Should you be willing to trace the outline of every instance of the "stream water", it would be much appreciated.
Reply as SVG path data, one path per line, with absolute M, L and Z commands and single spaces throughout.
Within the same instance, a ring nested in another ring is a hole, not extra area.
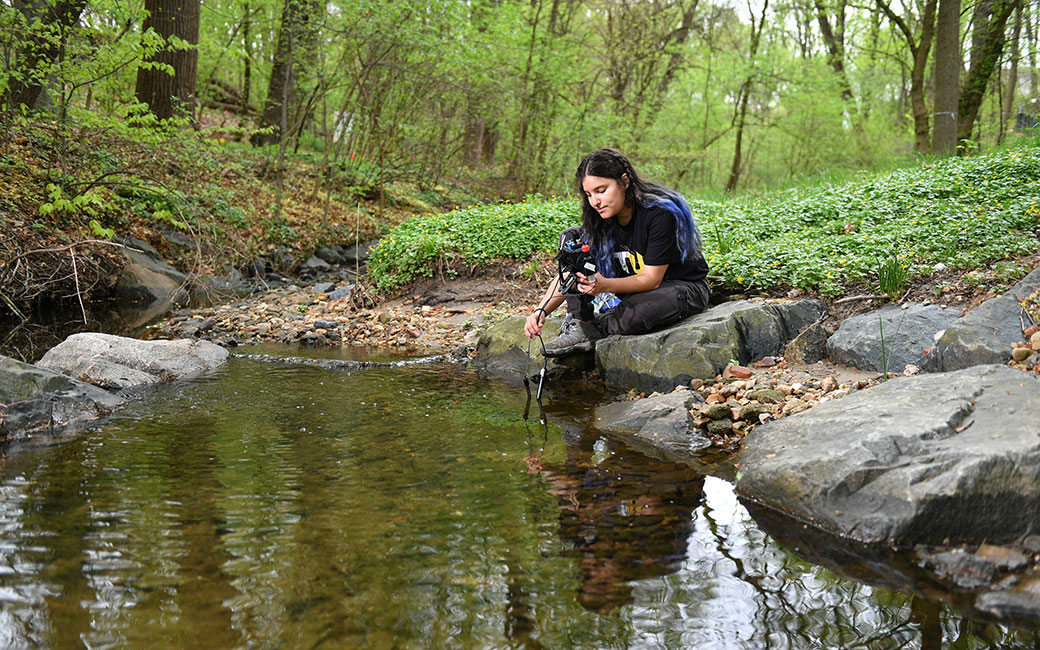
M 98 430 L 58 446 L 11 455 L 0 470 L 0 647 L 100 648 L 1033 648 L 1035 633 L 966 620 L 941 602 L 845 579 L 779 545 L 758 527 L 726 481 L 690 464 L 657 459 L 591 430 L 585 422 L 603 393 L 553 390 L 546 399 L 548 415 L 527 402 L 523 388 L 498 384 L 452 365 L 334 370 L 233 358 L 214 376 L 154 388 Z M 300 350 L 263 350 L 288 357 Z

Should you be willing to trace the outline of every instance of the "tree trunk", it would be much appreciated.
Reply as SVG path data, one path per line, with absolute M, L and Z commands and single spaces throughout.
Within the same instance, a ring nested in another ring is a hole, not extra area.
M 253 54 L 251 40 L 251 7 L 249 1 L 244 4 L 243 32 L 244 60 L 242 106 L 244 113 L 248 114 L 250 107 L 252 65 L 252 60 Z
M 1039 96 L 1038 91 L 1038 77 L 1036 51 L 1038 45 L 1033 22 L 1033 13 L 1030 5 L 1023 5 L 1023 16 L 1026 30 L 1030 88 L 1030 99 L 1034 100 Z M 1030 102 L 1030 110 L 1032 107 L 1032 102 Z
M 876 4 L 897 28 L 907 42 L 912 58 L 910 99 L 914 122 L 915 138 L 915 150 L 919 152 L 927 151 L 929 144 L 929 121 L 925 97 L 925 73 L 935 30 L 935 17 L 937 0 L 927 0 L 921 19 L 921 30 L 919 40 L 911 27 L 913 20 L 906 20 L 898 14 L 883 0 L 876 0 Z
M 177 49 L 167 46 L 156 52 L 148 61 L 170 66 L 173 71 L 172 77 L 167 71 L 153 67 L 143 66 L 138 69 L 135 93 L 138 101 L 148 104 L 150 110 L 159 119 L 187 116 L 194 117 L 197 64 L 197 49 L 200 20 L 200 0 L 146 0 L 145 8 L 149 13 L 142 26 L 143 30 L 152 29 L 168 43 L 171 37 L 179 38 L 194 46 L 188 49 Z
M 265 145 L 280 141 L 288 124 L 295 122 L 289 114 L 296 99 L 301 78 L 307 71 L 307 62 L 314 53 L 317 34 L 316 23 L 319 5 L 313 0 L 285 0 L 268 89 L 260 124 L 260 129 L 270 129 L 266 134 L 254 133 L 250 140 L 253 145 Z
M 932 42 L 934 35 L 937 0 L 927 0 L 923 13 L 921 38 L 914 54 L 914 63 L 911 73 L 911 103 L 914 116 L 915 136 L 915 151 L 923 153 L 929 151 L 929 122 L 925 97 L 924 78 Z
M 838 78 L 842 91 L 842 99 L 847 102 L 851 100 L 853 96 L 844 64 L 845 49 L 844 44 L 844 15 L 845 5 L 844 1 L 840 1 L 835 11 L 839 30 L 837 35 L 832 27 L 826 9 L 820 0 L 815 0 L 814 3 L 817 14 L 817 20 L 828 51 L 828 61 Z
M 932 144 L 932 152 L 942 155 L 951 155 L 957 148 L 957 118 L 959 91 L 959 77 L 962 67 L 960 44 L 960 0 L 939 0 L 936 34 L 935 69 L 935 96 L 934 105 L 935 119 Z
M 1007 20 L 1015 6 L 1017 0 L 992 0 L 992 10 L 988 20 L 976 24 L 973 37 L 972 64 L 961 90 L 957 108 L 957 139 L 959 151 L 964 153 L 964 146 L 970 138 L 989 80 L 1002 55 L 1005 41 L 1005 29 Z
M 1003 104 L 1000 139 L 1003 140 L 1004 135 L 1011 120 L 1015 102 L 1015 95 L 1017 88 L 1020 53 L 1020 41 L 1022 22 L 1023 3 L 1019 0 L 1017 3 L 1012 38 L 1010 60 L 1010 65 Z
M 746 118 L 749 100 L 754 80 L 754 71 L 741 86 L 740 98 L 735 118 L 736 133 L 734 154 L 728 179 L 724 190 L 730 192 L 735 191 L 740 178 L 742 163 L 742 156 L 743 136 L 746 125 Z M 761 16 L 756 30 L 753 14 L 751 22 L 752 29 L 748 60 L 754 62 L 764 28 L 764 24 L 768 7 L 768 0 L 763 3 Z
M 3 102 L 8 110 L 21 105 L 31 109 L 36 108 L 44 94 L 51 65 L 57 62 L 68 32 L 75 26 L 86 4 L 86 0 L 61 0 L 56 2 L 15 2 L 15 7 L 20 11 L 28 26 L 33 26 L 39 19 L 41 27 L 32 27 L 32 34 L 18 50 L 7 90 L 3 97 Z

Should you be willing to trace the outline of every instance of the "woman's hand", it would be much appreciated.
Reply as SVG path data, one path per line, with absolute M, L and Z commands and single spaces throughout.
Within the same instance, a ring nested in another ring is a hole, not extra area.
M 594 296 L 604 291 L 599 285 L 603 278 L 598 272 L 590 277 L 579 273 L 577 274 L 578 282 L 578 291 L 583 294 Z
M 539 335 L 546 319 L 546 313 L 544 309 L 539 308 L 529 315 L 526 320 L 524 330 L 526 336 L 531 339 Z

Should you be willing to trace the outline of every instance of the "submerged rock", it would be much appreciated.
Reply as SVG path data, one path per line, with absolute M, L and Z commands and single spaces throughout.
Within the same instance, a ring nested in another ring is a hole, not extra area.
M 900 378 L 819 406 L 805 413 L 766 424 L 747 436 L 739 456 L 738 491 L 745 497 L 836 534 L 866 543 L 915 544 L 1006 542 L 1037 531 L 1040 512 L 1040 444 L 1036 424 L 1040 419 L 1040 379 L 1007 367 L 988 365 L 955 372 Z
M 199 375 L 220 366 L 229 357 L 226 349 L 206 341 L 182 339 L 167 341 L 149 341 L 98 333 L 79 333 L 70 336 L 63 342 L 50 350 L 36 363 L 37 367 L 55 371 L 78 380 L 108 389 L 121 389 Z
M 687 453 L 711 446 L 709 439 L 691 427 L 690 410 L 704 402 L 704 398 L 694 391 L 684 390 L 631 401 L 618 402 L 597 407 L 595 413 L 595 425 L 602 430 L 613 433 L 633 436 L 646 441 L 659 448 L 678 453 Z

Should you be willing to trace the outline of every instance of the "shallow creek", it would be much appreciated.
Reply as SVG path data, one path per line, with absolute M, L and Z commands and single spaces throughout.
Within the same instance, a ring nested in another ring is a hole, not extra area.
M 1034 632 L 964 620 L 943 603 L 842 578 L 782 547 L 761 531 L 724 480 L 697 466 L 654 458 L 587 428 L 591 407 L 608 395 L 552 387 L 545 398 L 548 416 L 527 402 L 523 388 L 497 384 L 451 364 L 335 370 L 234 357 L 214 376 L 152 389 L 100 429 L 61 445 L 11 455 L 0 472 L 0 646 L 66 648 L 431 648 L 827 648 L 1036 647 Z M 287 356 L 306 354 L 295 348 L 265 349 L 263 353 Z

